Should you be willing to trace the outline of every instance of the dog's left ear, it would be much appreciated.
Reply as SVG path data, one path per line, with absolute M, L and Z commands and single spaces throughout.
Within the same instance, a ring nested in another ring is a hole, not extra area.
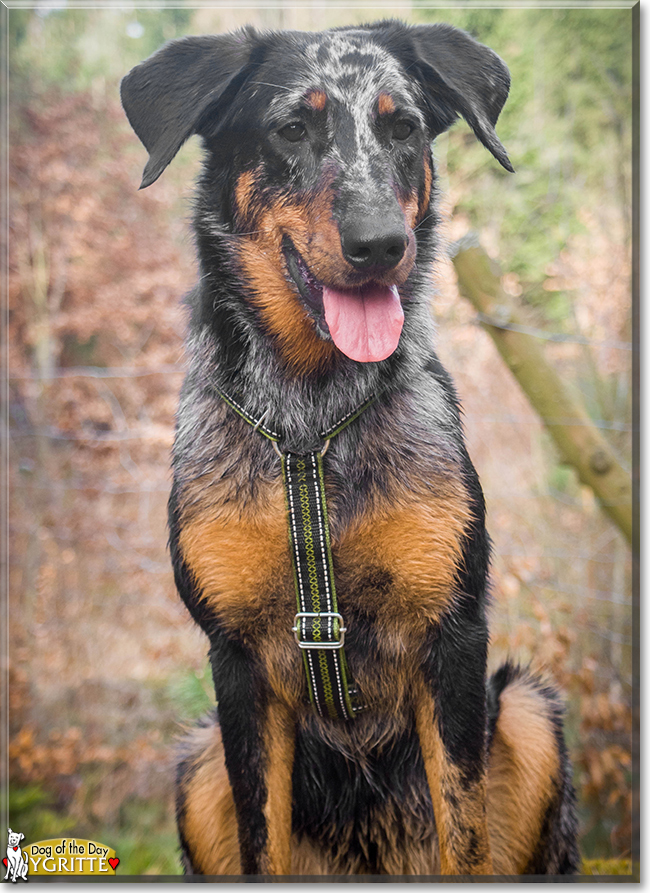
M 510 83 L 509 70 L 501 58 L 488 47 L 479 43 L 466 33 L 450 25 L 435 24 L 427 26 L 417 26 L 409 30 L 416 58 L 409 74 L 415 71 L 431 111 L 436 135 L 447 129 L 459 115 L 465 118 L 477 137 L 507 171 L 515 172 L 506 151 L 495 133 L 495 125 L 509 93 Z
M 23 840 L 25 836 L 23 833 L 20 833 L 19 838 L 19 840 Z

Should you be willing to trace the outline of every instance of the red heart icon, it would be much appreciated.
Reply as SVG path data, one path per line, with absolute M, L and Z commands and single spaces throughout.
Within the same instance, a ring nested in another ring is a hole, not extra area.
M 15 852 L 16 851 L 18 850 L 18 846 L 14 846 L 13 848 Z
M 109 858 L 108 861 L 112 869 L 115 870 L 120 862 L 119 858 L 115 857 L 113 858 Z
M 7 858 L 3 858 L 3 860 L 2 860 L 5 867 L 7 867 L 8 863 L 8 862 Z

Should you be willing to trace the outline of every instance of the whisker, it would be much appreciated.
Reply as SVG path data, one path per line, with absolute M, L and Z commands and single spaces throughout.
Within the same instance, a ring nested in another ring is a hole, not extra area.
M 285 86 L 266 82 L 251 82 L 252 85 L 262 85 L 272 87 L 280 90 L 284 90 L 287 92 L 294 93 L 295 88 Z
M 414 231 L 414 232 L 421 226 L 429 219 L 435 216 L 435 212 L 431 212 L 431 213 L 427 215 L 415 226 Z

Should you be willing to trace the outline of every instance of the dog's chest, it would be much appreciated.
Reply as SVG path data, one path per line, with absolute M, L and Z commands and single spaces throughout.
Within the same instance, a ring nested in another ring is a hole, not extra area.
M 393 497 L 373 497 L 347 521 L 339 509 L 340 494 L 328 494 L 334 574 L 340 612 L 362 617 L 374 626 L 408 630 L 436 619 L 452 597 L 455 576 L 461 557 L 461 542 L 469 516 L 466 495 L 458 483 L 447 483 L 436 493 L 434 488 L 418 496 L 403 485 Z M 286 504 L 282 482 L 279 477 L 256 488 L 255 498 L 218 500 L 212 491 L 220 485 L 205 481 L 205 500 L 194 505 L 192 516 L 183 522 L 179 540 L 183 556 L 196 582 L 199 597 L 225 628 L 256 643 L 270 636 L 279 641 L 290 640 L 296 603 Z

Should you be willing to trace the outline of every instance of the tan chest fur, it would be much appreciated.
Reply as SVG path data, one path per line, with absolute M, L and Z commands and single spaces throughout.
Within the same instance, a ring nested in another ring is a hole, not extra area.
M 457 478 L 442 478 L 435 487 L 416 489 L 397 484 L 388 498 L 374 496 L 361 516 L 345 524 L 341 521 L 335 493 L 328 501 L 338 607 L 348 628 L 345 649 L 349 667 L 365 704 L 389 710 L 393 722 L 402 722 L 411 699 L 411 686 L 419 672 L 420 652 L 428 627 L 440 617 L 454 597 L 454 582 L 461 559 L 463 535 L 470 518 L 467 496 Z M 226 630 L 239 636 L 258 656 L 272 692 L 299 714 L 310 715 L 302 656 L 292 636 L 296 602 L 284 492 L 281 478 L 258 485 L 255 499 L 219 498 L 220 485 L 206 480 L 194 482 L 193 510 L 181 526 L 180 543 L 185 561 L 198 585 L 201 598 Z
M 340 610 L 354 602 L 354 608 L 373 618 L 380 627 L 386 624 L 416 631 L 421 625 L 436 619 L 449 603 L 461 553 L 461 540 L 469 518 L 466 494 L 457 481 L 446 481 L 437 491 L 417 494 L 403 488 L 376 504 L 360 518 L 341 528 L 336 522 L 336 502 L 328 504 L 332 527 L 332 550 Z M 296 606 L 284 495 L 280 478 L 259 488 L 256 501 L 244 505 L 235 500 L 220 504 L 206 497 L 205 507 L 194 508 L 191 519 L 183 524 L 180 540 L 184 558 L 201 590 L 201 595 L 226 628 L 254 642 L 271 634 L 283 641 L 291 638 L 291 628 Z M 373 585 L 378 578 L 384 581 L 382 586 Z

